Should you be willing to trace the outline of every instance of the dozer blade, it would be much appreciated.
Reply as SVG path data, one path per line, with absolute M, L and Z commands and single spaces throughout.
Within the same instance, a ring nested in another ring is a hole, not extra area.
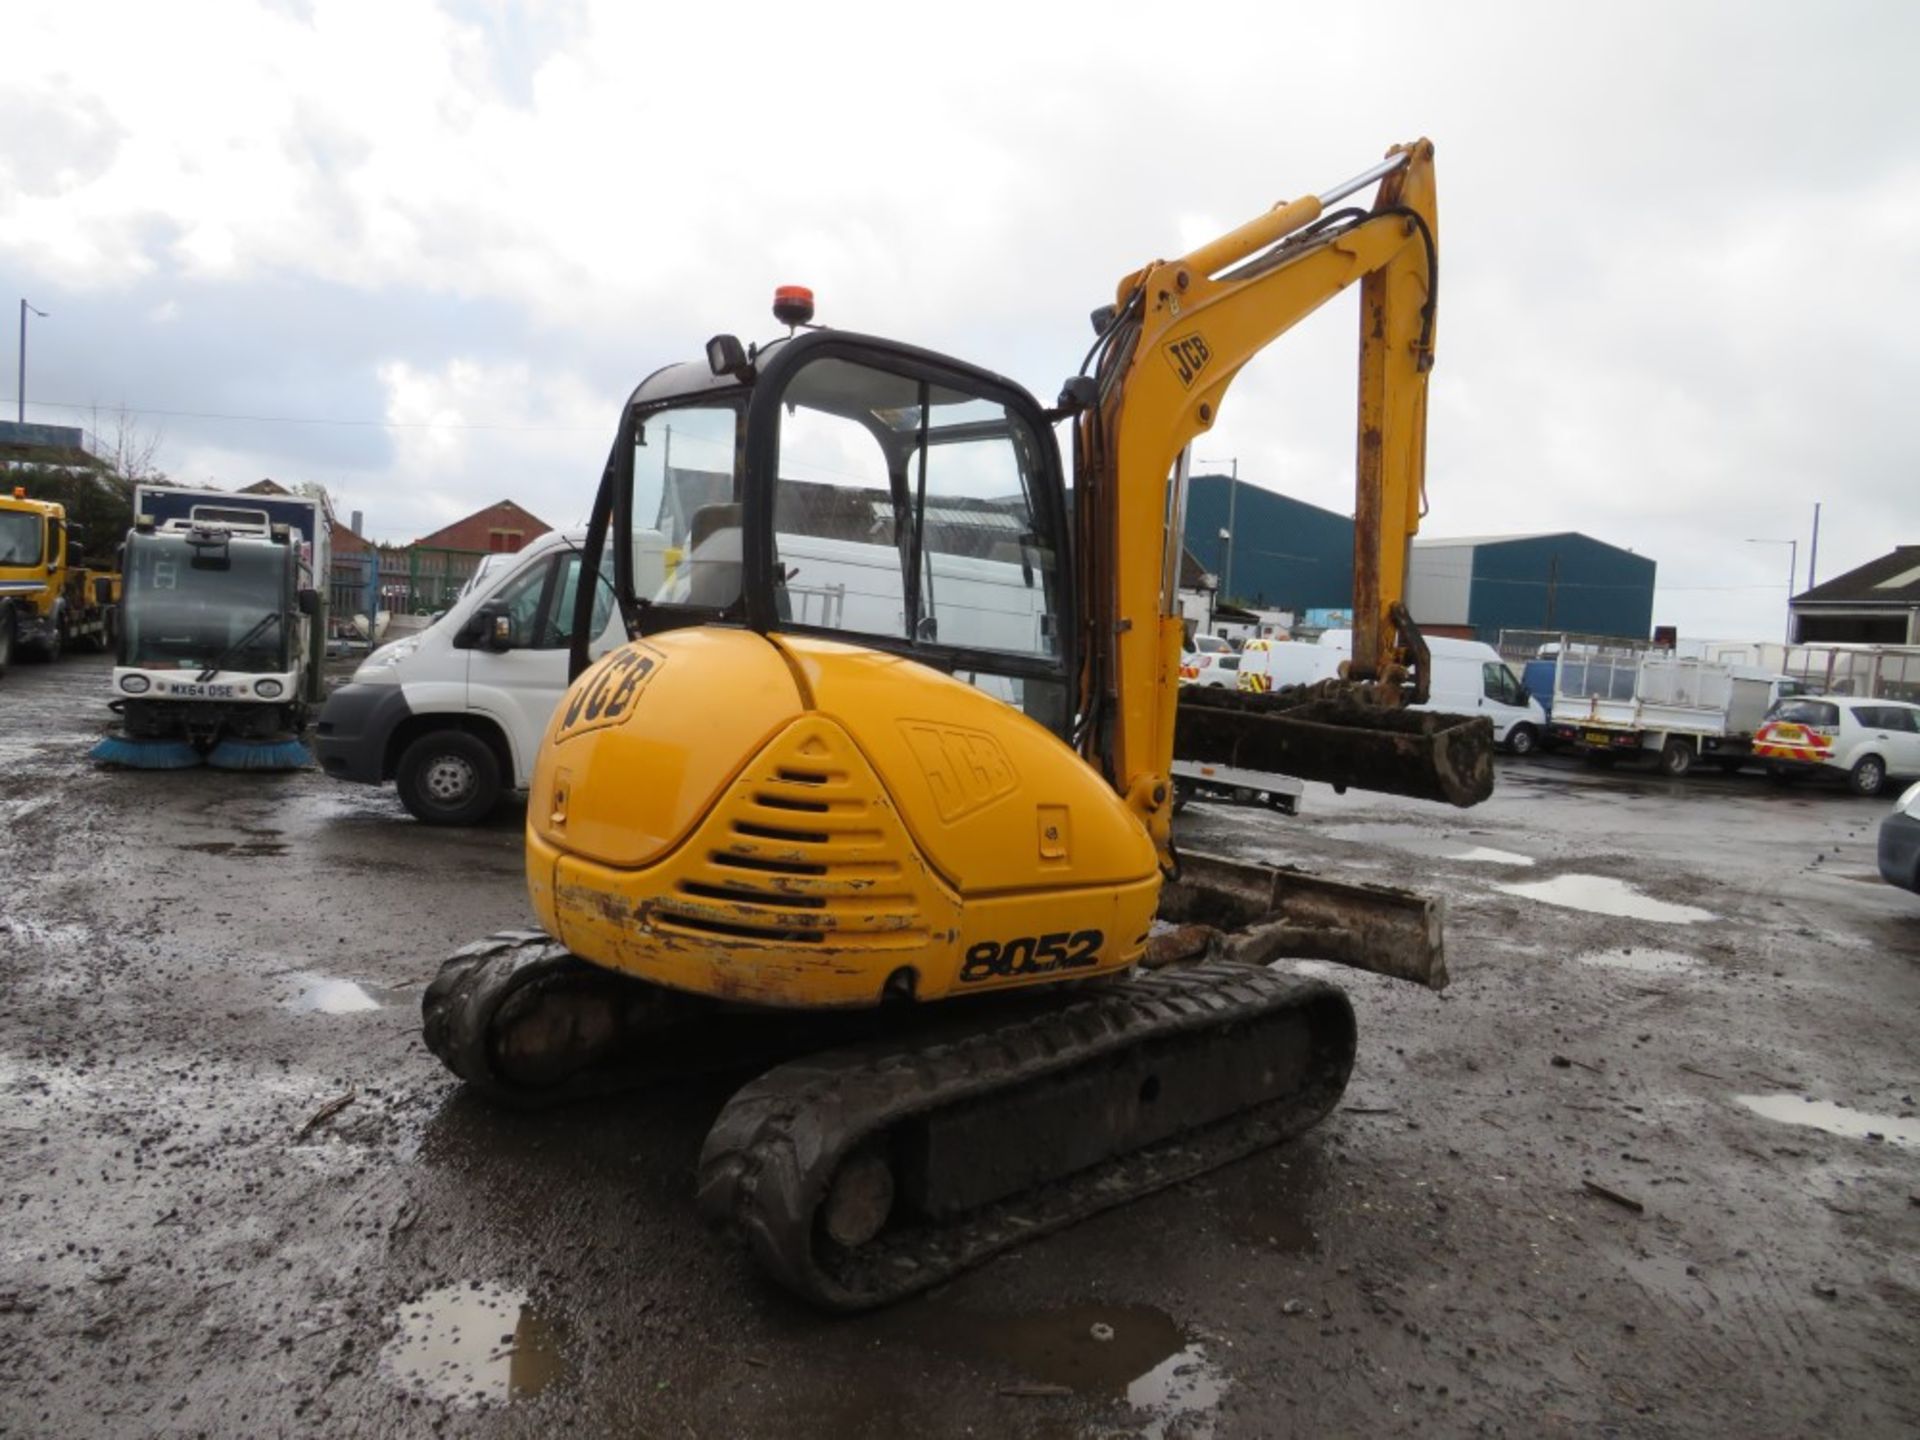
M 1190 686 L 1181 692 L 1177 704 L 1174 753 L 1177 759 L 1271 772 L 1333 785 L 1470 806 L 1489 798 L 1493 787 L 1493 732 L 1489 719 L 1409 711 L 1340 698 L 1305 697 L 1305 691 L 1252 693 Z
M 1300 872 L 1182 851 L 1180 876 L 1163 886 L 1158 917 L 1168 928 L 1152 937 L 1146 964 L 1155 968 L 1211 953 L 1260 965 L 1280 957 L 1322 959 L 1442 990 L 1448 982 L 1443 945 L 1444 901 L 1395 888 L 1330 880 Z

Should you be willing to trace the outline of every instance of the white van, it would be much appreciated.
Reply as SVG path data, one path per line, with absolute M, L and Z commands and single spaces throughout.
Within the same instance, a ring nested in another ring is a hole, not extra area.
M 461 825 L 484 820 L 508 791 L 526 789 L 544 730 L 567 685 L 571 626 L 586 531 L 550 532 L 483 570 L 444 615 L 423 631 L 380 647 L 362 662 L 349 682 L 330 693 L 315 725 L 313 741 L 323 769 L 334 778 L 375 785 L 392 779 L 407 810 L 427 824 Z M 596 657 L 626 641 L 604 568 L 593 614 L 590 653 Z M 647 594 L 658 585 L 663 567 L 659 538 L 635 535 L 635 583 Z
M 1415 709 L 1448 714 L 1488 716 L 1492 723 L 1496 742 L 1517 755 L 1532 754 L 1546 725 L 1546 712 L 1489 644 L 1443 637 L 1427 637 L 1432 666 L 1429 700 Z M 1336 677 L 1340 666 L 1351 654 L 1351 630 L 1328 630 L 1315 643 L 1277 642 L 1267 649 L 1242 655 L 1241 689 L 1274 690 Z
M 544 534 L 514 556 L 488 557 L 449 610 L 426 630 L 380 647 L 328 698 L 314 729 L 314 747 L 326 773 L 342 780 L 379 785 L 391 779 L 408 811 L 427 824 L 466 825 L 485 819 L 508 791 L 528 788 L 539 743 L 567 685 L 572 616 L 585 529 Z M 891 546 L 782 533 L 776 538 L 791 577 L 782 594 L 797 621 L 884 632 L 904 625 L 899 553 Z M 939 638 L 951 643 L 1042 654 L 1050 644 L 1042 595 L 1028 565 L 937 553 L 930 558 L 928 584 L 939 593 Z M 719 595 L 738 594 L 740 561 L 738 525 L 719 524 L 680 555 L 655 531 L 634 532 L 635 591 L 685 600 L 706 588 Z M 594 658 L 626 642 L 604 566 L 592 621 Z M 1011 704 L 1022 703 L 1022 682 L 998 676 L 976 676 L 975 686 Z M 679 563 L 669 587 L 666 565 L 670 552 Z

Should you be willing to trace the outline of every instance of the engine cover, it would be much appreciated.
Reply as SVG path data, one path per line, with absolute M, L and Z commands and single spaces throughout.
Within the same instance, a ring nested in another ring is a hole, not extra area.
M 1149 835 L 1101 778 L 1052 733 L 998 700 L 913 661 L 835 642 L 708 627 L 667 633 L 615 650 L 581 676 L 558 707 L 542 747 L 529 796 L 528 879 L 534 905 L 548 931 L 583 959 L 678 989 L 756 1004 L 807 1008 L 875 1005 L 888 992 L 926 998 L 1083 978 L 1132 965 L 1142 954 L 1161 883 Z

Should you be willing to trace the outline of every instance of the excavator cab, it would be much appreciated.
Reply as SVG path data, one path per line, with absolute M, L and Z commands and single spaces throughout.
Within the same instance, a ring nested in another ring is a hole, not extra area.
M 1076 630 L 1063 473 L 1047 415 L 1023 388 L 992 373 L 931 352 L 868 336 L 809 329 L 747 354 L 729 335 L 709 346 L 717 362 L 668 367 L 637 387 L 607 467 L 591 524 L 623 534 L 655 529 L 665 542 L 671 574 L 654 595 L 635 594 L 630 545 L 615 545 L 615 587 L 635 637 L 696 625 L 722 625 L 837 640 L 910 659 L 965 681 L 1020 710 L 1065 741 L 1070 737 Z M 586 554 L 604 549 L 590 532 Z

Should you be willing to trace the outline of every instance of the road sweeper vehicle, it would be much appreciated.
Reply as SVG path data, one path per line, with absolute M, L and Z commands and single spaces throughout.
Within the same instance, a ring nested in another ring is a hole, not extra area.
M 215 498 L 167 495 L 153 507 L 176 512 L 165 520 L 143 508 L 123 548 L 124 594 L 117 660 L 110 683 L 119 732 L 104 738 L 92 753 L 100 764 L 170 770 L 204 763 L 228 769 L 291 769 L 311 763 L 302 737 L 311 710 L 321 697 L 322 606 L 314 581 L 312 542 L 248 495 L 213 494 Z M 325 525 L 314 502 L 300 502 L 315 509 L 308 521 L 323 538 Z
M 829 1309 L 867 1308 L 931 1286 L 1005 1248 L 1302 1132 L 1333 1110 L 1354 1060 L 1354 1013 L 1337 986 L 1275 971 L 1273 957 L 1318 956 L 1438 987 L 1446 982 L 1436 901 L 1182 852 L 1171 829 L 1175 754 L 1471 805 L 1492 790 L 1488 722 L 1406 711 L 1426 693 L 1429 658 L 1404 605 L 1407 548 L 1419 520 L 1437 276 L 1432 146 L 1421 140 L 1332 191 L 1287 203 L 1181 258 L 1140 268 L 1095 315 L 1095 346 L 1052 410 L 999 374 L 898 341 L 811 326 L 812 295 L 782 289 L 774 308 L 788 335 L 751 349 L 729 334 L 642 382 L 624 407 L 582 548 L 588 569 L 607 551 L 629 642 L 589 664 L 591 575 L 578 584 L 570 688 L 548 725 L 529 792 L 525 871 L 541 929 L 478 941 L 446 961 L 422 1000 L 427 1043 L 458 1076 L 493 1098 L 531 1106 L 718 1065 L 759 1071 L 714 1123 L 699 1164 L 698 1199 L 782 1285 Z M 1361 294 L 1356 627 L 1346 674 L 1310 691 L 1265 696 L 1179 688 L 1178 567 L 1190 444 L 1213 426 L 1230 381 L 1272 339 L 1353 283 Z M 660 529 L 682 555 L 664 589 L 639 594 L 625 535 Z M 1053 424 L 1075 429 L 1072 516 Z M 1334 202 L 1378 184 L 1370 207 L 1335 209 Z

